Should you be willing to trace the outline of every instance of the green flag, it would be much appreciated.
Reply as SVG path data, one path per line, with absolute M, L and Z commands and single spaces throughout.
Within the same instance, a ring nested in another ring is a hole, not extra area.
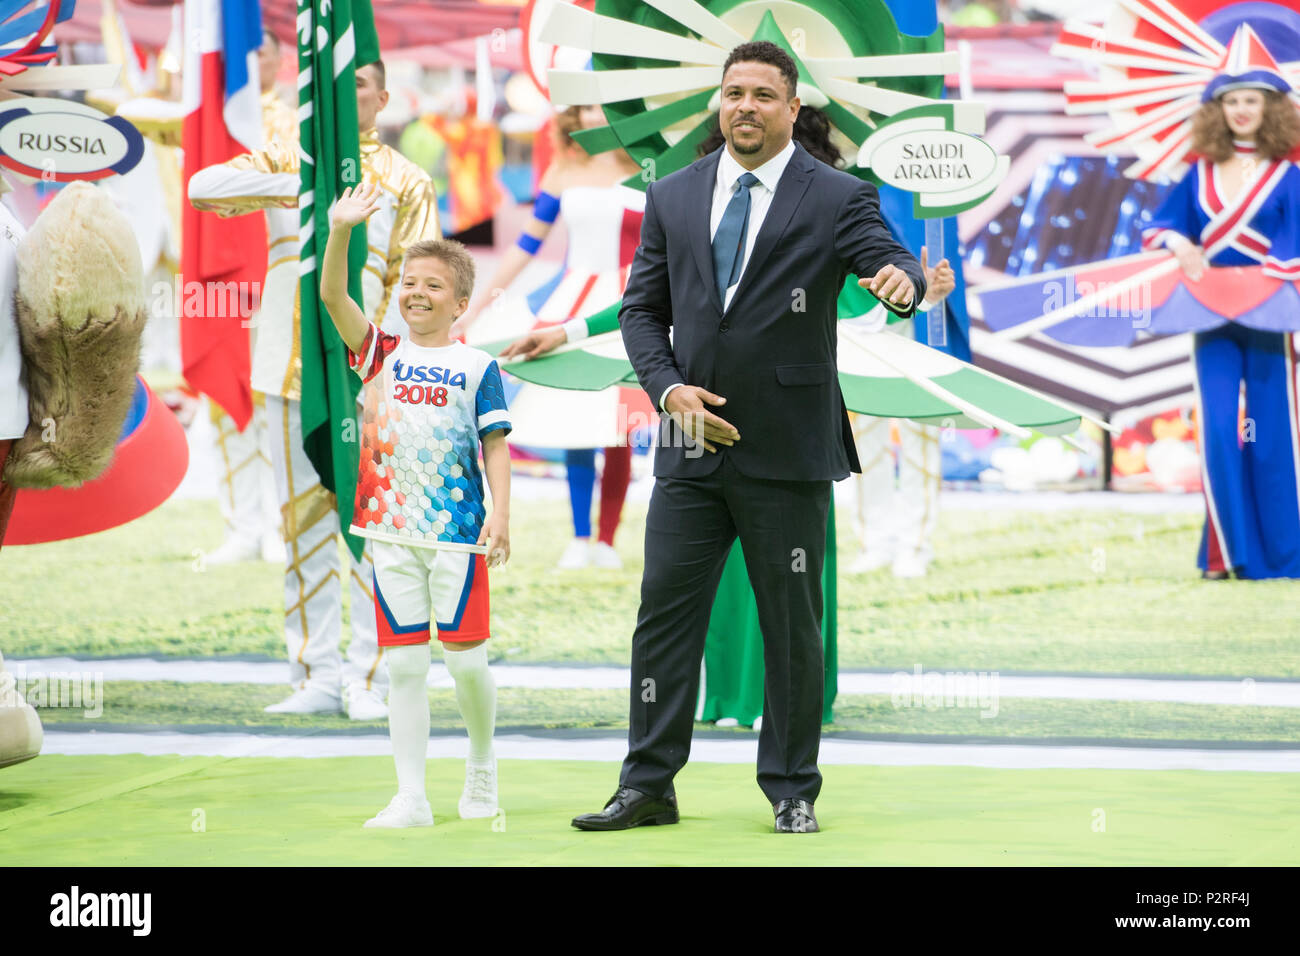
M 299 49 L 299 107 L 301 166 L 300 340 L 302 369 L 301 412 L 304 449 L 326 488 L 336 495 L 341 528 L 354 556 L 360 558 L 363 542 L 346 531 L 351 525 L 359 463 L 360 438 L 356 404 L 360 381 L 348 368 L 347 350 L 319 296 L 319 265 L 329 233 L 328 211 L 340 191 L 361 181 L 355 69 L 379 59 L 379 48 L 370 0 L 299 0 L 297 24 Z M 352 230 L 348 252 L 350 297 L 364 310 L 360 278 L 368 249 L 363 225 Z

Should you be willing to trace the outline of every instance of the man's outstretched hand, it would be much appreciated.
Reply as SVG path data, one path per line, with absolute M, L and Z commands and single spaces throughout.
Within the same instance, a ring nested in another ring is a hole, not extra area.
M 902 308 L 910 306 L 914 297 L 915 289 L 911 278 L 901 269 L 891 264 L 885 266 L 874 276 L 860 279 L 858 284 L 881 300 Z
M 732 425 L 708 410 L 707 406 L 720 406 L 725 404 L 726 399 L 697 386 L 682 385 L 671 390 L 664 402 L 665 409 L 686 435 L 690 437 L 711 453 L 717 453 L 715 443 L 732 447 L 740 438 L 738 430 Z

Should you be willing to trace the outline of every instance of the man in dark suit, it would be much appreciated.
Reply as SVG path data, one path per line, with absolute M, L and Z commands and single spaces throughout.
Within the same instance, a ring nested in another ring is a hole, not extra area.
M 573 819 L 579 829 L 606 830 L 679 821 L 672 778 L 687 760 L 709 613 L 728 550 L 739 535 L 758 606 L 766 671 L 764 718 L 759 738 L 758 783 L 774 809 L 777 832 L 816 832 L 813 804 L 822 785 L 817 763 L 823 695 L 821 576 L 832 482 L 860 469 L 836 371 L 836 297 L 850 271 L 897 313 L 910 316 L 926 290 L 921 266 L 891 235 L 881 216 L 875 187 L 814 160 L 790 138 L 799 106 L 797 68 L 777 45 L 758 41 L 735 48 L 724 66 L 719 119 L 726 146 L 648 188 L 641 238 L 619 315 L 624 343 L 641 385 L 666 414 L 647 519 L 641 604 L 633 640 L 629 748 L 617 792 L 602 811 Z

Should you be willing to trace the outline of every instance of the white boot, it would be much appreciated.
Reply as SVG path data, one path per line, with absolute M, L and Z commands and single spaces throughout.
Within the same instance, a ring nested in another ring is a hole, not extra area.
M 356 721 L 374 720 L 386 718 L 388 714 L 388 709 L 381 694 L 376 690 L 372 689 L 368 690 L 362 685 L 355 684 L 346 688 L 344 695 L 346 710 L 350 719 Z
M 223 543 L 210 553 L 203 555 L 203 564 L 210 567 L 257 560 L 263 555 L 260 544 L 254 540 L 247 540 L 237 537 L 228 537 Z
M 342 709 L 340 697 L 321 688 L 311 685 L 297 691 L 280 703 L 268 706 L 263 710 L 268 713 L 292 713 L 296 714 L 315 713 L 337 713 Z

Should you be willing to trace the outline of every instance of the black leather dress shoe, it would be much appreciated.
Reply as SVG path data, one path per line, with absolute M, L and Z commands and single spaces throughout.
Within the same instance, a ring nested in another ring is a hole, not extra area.
M 773 805 L 775 817 L 775 831 L 779 833 L 819 832 L 819 828 L 814 812 L 813 804 L 803 799 L 784 799 Z
M 582 830 L 604 831 L 629 829 L 637 826 L 675 824 L 680 821 L 675 794 L 659 799 L 627 787 L 620 787 L 601 812 L 581 815 L 572 819 L 572 826 Z

